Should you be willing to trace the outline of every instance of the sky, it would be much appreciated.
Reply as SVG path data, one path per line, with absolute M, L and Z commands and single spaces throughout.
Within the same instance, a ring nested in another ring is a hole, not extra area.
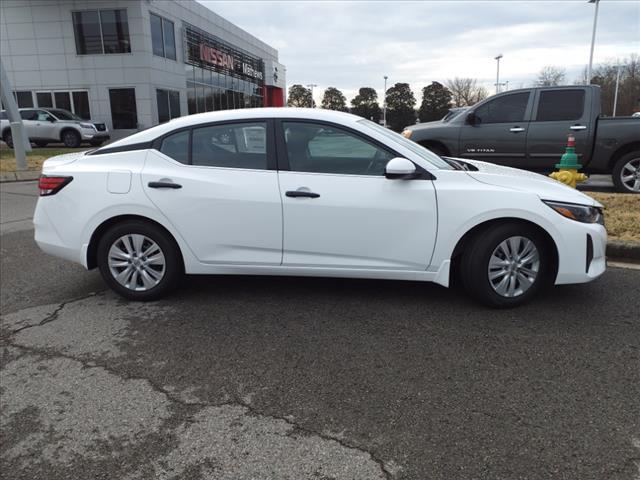
M 509 89 L 531 86 L 542 66 L 551 65 L 565 68 L 567 83 L 574 83 L 588 63 L 595 5 L 584 0 L 538 1 L 503 0 L 499 1 L 470 0 L 428 1 L 230 1 L 198 0 L 204 5 L 278 50 L 280 63 L 286 65 L 287 87 L 293 84 L 315 84 L 314 99 L 320 103 L 323 90 L 329 86 L 338 87 L 350 101 L 361 86 L 370 86 L 376 89 L 380 98 L 384 89 L 383 75 L 388 75 L 388 87 L 398 82 L 409 83 L 419 103 L 421 89 L 433 81 L 443 82 L 456 76 L 477 78 L 492 94 L 495 90 L 497 55 L 503 54 L 500 64 L 500 82 L 509 81 Z M 594 63 L 618 60 L 640 51 L 640 0 L 600 0 L 594 57 Z

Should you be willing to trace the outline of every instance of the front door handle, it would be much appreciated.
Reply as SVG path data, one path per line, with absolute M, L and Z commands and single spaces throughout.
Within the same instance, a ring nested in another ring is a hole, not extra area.
M 569 128 L 572 130 L 583 130 L 587 129 L 587 127 L 583 125 L 574 125 Z
M 284 194 L 288 197 L 292 197 L 295 198 L 299 197 L 316 198 L 320 197 L 320 195 L 316 193 L 308 191 L 302 190 L 296 190 L 294 191 L 288 191 Z
M 149 182 L 148 185 L 149 188 L 163 188 L 178 189 L 182 188 L 182 185 L 176 183 L 163 181 L 159 181 L 155 182 Z
M 511 129 L 510 127 L 510 132 L 523 132 L 525 129 L 521 127 L 512 127 Z

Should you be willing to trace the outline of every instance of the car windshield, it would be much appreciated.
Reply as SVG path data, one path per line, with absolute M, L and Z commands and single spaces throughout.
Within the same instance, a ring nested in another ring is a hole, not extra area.
M 381 134 L 393 141 L 400 144 L 431 164 L 440 169 L 447 170 L 452 170 L 455 168 L 452 166 L 437 155 L 424 147 L 412 141 L 407 139 L 401 135 L 375 123 L 368 120 L 364 119 L 357 122 L 364 126 Z
M 449 111 L 442 119 L 441 121 L 445 123 L 449 122 L 460 114 L 468 110 L 468 108 L 453 108 L 449 110 Z
M 73 113 L 67 110 L 61 109 L 48 109 L 48 111 L 60 120 L 81 120 L 81 118 Z

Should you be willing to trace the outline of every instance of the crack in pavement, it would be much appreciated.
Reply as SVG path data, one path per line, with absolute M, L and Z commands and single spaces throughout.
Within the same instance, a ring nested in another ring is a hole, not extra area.
M 336 437 L 299 425 L 289 417 L 262 412 L 249 403 L 234 395 L 232 401 L 222 402 L 212 402 L 187 400 L 168 390 L 147 377 L 129 374 L 113 368 L 106 363 L 87 359 L 45 348 L 38 348 L 21 344 L 10 340 L 11 337 L 24 330 L 42 326 L 55 321 L 60 317 L 60 313 L 69 305 L 95 296 L 103 292 L 103 290 L 59 303 L 53 312 L 49 314 L 39 322 L 22 327 L 10 333 L 4 339 L 6 345 L 35 355 L 47 358 L 59 357 L 78 362 L 85 368 L 99 368 L 125 381 L 144 381 L 155 391 L 165 397 L 169 401 L 187 407 L 242 407 L 249 413 L 255 416 L 281 421 L 291 426 L 293 430 L 308 435 L 317 437 L 328 442 L 336 442 L 340 447 L 366 455 L 376 464 L 386 479 L 390 480 L 394 478 L 397 467 L 391 463 L 387 463 L 371 452 L 362 447 Z

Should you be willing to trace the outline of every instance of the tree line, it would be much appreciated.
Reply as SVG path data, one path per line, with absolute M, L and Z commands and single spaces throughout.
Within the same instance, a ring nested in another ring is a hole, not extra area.
M 422 89 L 422 102 L 416 110 L 417 102 L 415 96 L 408 83 L 397 83 L 389 88 L 386 93 L 387 115 L 387 123 L 394 131 L 400 131 L 406 126 L 414 123 L 418 120 L 423 122 L 441 119 L 452 107 L 472 105 L 487 97 L 488 93 L 475 79 L 457 78 L 447 81 L 445 85 L 435 81 Z M 383 111 L 379 103 L 376 90 L 371 87 L 362 87 L 351 101 L 349 107 L 343 93 L 335 87 L 329 87 L 324 91 L 321 103 L 321 108 L 349 112 L 379 123 L 383 115 Z M 287 105 L 293 107 L 316 107 L 310 90 L 299 84 L 290 86 Z
M 435 81 L 422 89 L 422 99 L 418 109 L 415 96 L 408 83 L 396 83 L 386 91 L 387 116 L 387 125 L 396 132 L 417 121 L 424 122 L 439 120 L 453 107 L 471 106 L 488 97 L 490 93 L 474 78 L 456 78 L 448 79 L 444 84 Z M 322 108 L 352 113 L 379 123 L 383 114 L 376 90 L 371 87 L 361 87 L 348 106 L 346 98 L 340 90 L 334 87 L 329 87 L 324 91 L 320 107 Z M 640 57 L 634 54 L 620 63 L 620 75 L 616 115 L 630 115 L 640 108 Z M 598 65 L 593 69 L 591 83 L 601 87 L 601 106 L 603 115 L 612 115 L 618 65 L 612 62 Z M 566 72 L 561 68 L 553 66 L 544 66 L 539 73 L 533 86 L 553 86 L 566 84 Z M 294 107 L 316 107 L 310 90 L 299 84 L 290 86 L 287 105 Z M 581 77 L 575 80 L 574 85 L 586 84 L 586 68 Z

